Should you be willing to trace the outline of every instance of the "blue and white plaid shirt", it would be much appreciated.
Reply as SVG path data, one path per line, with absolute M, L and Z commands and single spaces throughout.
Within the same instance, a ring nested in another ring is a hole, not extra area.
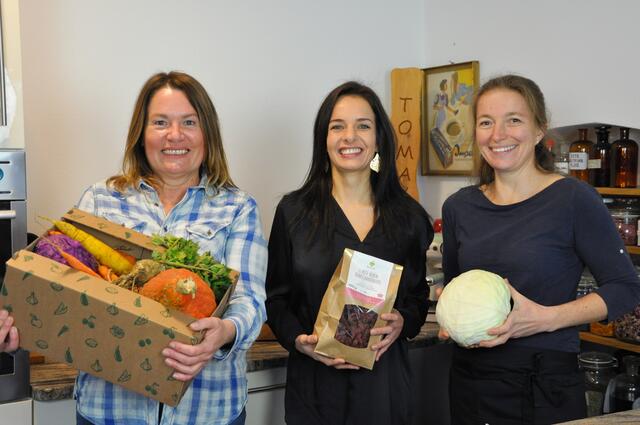
M 206 188 L 204 178 L 199 185 L 189 188 L 183 199 L 166 215 L 155 190 L 145 183 L 140 183 L 137 188 L 121 193 L 107 187 L 105 182 L 98 183 L 85 190 L 77 207 L 147 235 L 167 233 L 197 241 L 203 251 L 210 251 L 214 258 L 240 273 L 236 288 L 224 317 L 236 325 L 236 338 L 231 348 L 218 351 L 212 360 L 195 378 L 177 407 L 164 406 L 161 425 L 228 424 L 238 416 L 244 408 L 247 397 L 246 362 L 245 354 L 259 334 L 261 325 L 266 320 L 264 287 L 267 261 L 267 249 L 255 200 L 240 190 Z M 96 377 L 80 372 L 76 381 L 75 393 L 79 412 L 96 425 L 107 424 L 148 425 L 157 423 L 159 403 Z

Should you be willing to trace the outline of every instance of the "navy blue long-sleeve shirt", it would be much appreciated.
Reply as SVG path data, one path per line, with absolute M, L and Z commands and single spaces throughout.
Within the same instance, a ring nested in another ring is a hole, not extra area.
M 473 269 L 483 269 L 500 275 L 526 297 L 537 303 L 547 306 L 559 305 L 575 300 L 578 282 L 585 265 L 590 269 L 599 286 L 596 292 L 603 298 L 608 310 L 608 319 L 612 320 L 633 309 L 640 301 L 640 281 L 611 218 L 598 193 L 587 184 L 572 178 L 562 178 L 530 198 L 512 205 L 494 205 L 477 186 L 465 187 L 448 198 L 443 207 L 443 266 L 446 282 L 466 271 Z M 575 352 L 579 351 L 579 335 L 576 327 L 509 340 L 509 344 L 545 349 Z

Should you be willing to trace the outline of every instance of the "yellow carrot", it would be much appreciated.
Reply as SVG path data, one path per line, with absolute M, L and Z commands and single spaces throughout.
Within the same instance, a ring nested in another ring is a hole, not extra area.
M 54 220 L 46 219 L 53 223 L 58 230 L 73 239 L 77 241 L 101 263 L 109 267 L 118 274 L 124 274 L 129 272 L 133 266 L 130 262 L 117 251 L 95 237 L 67 222 L 59 220 Z

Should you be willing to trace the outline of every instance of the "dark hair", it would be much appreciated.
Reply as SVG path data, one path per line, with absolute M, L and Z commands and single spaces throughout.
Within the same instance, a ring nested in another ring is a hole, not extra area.
M 200 169 L 208 176 L 207 185 L 215 188 L 222 187 L 230 188 L 235 186 L 230 176 L 224 152 L 217 113 L 213 104 L 204 87 L 195 78 L 185 73 L 173 71 L 167 73 L 158 73 L 150 77 L 143 86 L 136 101 L 128 133 L 122 167 L 122 174 L 110 177 L 107 182 L 121 192 L 128 187 L 134 186 L 142 178 L 156 188 L 160 183 L 152 170 L 144 151 L 144 134 L 148 119 L 148 109 L 150 101 L 158 90 L 167 87 L 179 90 L 184 93 L 190 103 L 196 111 L 203 134 L 205 149 L 205 156 Z
M 379 172 L 371 172 L 370 181 L 374 202 L 374 210 L 385 228 L 394 228 L 389 226 L 402 223 L 402 217 L 409 213 L 410 206 L 417 204 L 403 189 L 398 178 L 395 160 L 396 144 L 394 129 L 379 98 L 371 88 L 354 81 L 349 81 L 333 89 L 324 100 L 319 109 L 315 121 L 312 161 L 306 178 L 301 188 L 291 193 L 303 203 L 302 211 L 294 221 L 294 225 L 303 217 L 308 217 L 314 225 L 314 230 L 311 231 L 309 239 L 313 239 L 320 227 L 326 230 L 326 235 L 330 240 L 335 224 L 335 219 L 331 205 L 332 189 L 332 173 L 327 150 L 327 139 L 329 123 L 335 106 L 339 99 L 345 96 L 356 96 L 366 100 L 375 114 L 376 143 L 380 161 Z M 424 209 L 419 209 L 424 213 L 425 221 L 429 219 Z
M 490 79 L 481 86 L 474 99 L 473 106 L 474 129 L 477 116 L 477 107 L 479 99 L 485 94 L 493 90 L 500 89 L 509 90 L 517 93 L 522 96 L 534 118 L 535 123 L 541 130 L 544 134 L 543 138 L 535 147 L 535 163 L 537 168 L 544 173 L 550 173 L 554 172 L 554 160 L 552 155 L 545 146 L 546 135 L 548 128 L 548 119 L 544 96 L 538 85 L 533 81 L 529 79 L 518 75 L 509 74 Z M 474 173 L 479 179 L 478 185 L 483 185 L 493 182 L 495 178 L 495 173 L 493 169 L 480 154 L 476 143 L 474 143 L 474 158 L 476 158 L 474 169 Z

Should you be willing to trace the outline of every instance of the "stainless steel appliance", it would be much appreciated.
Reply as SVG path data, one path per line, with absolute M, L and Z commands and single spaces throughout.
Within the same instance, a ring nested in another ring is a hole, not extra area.
M 26 189 L 26 179 L 25 154 L 24 150 L 0 150 L 0 282 L 2 282 L 6 270 L 5 263 L 13 253 L 27 245 Z
M 24 150 L 14 150 L 0 150 L 0 288 L 2 285 L 6 269 L 5 263 L 13 253 L 27 245 L 26 204 L 26 179 L 25 156 Z M 0 353 L 0 403 L 21 399 L 30 396 L 29 377 L 29 356 L 28 352 L 20 350 L 13 354 Z

